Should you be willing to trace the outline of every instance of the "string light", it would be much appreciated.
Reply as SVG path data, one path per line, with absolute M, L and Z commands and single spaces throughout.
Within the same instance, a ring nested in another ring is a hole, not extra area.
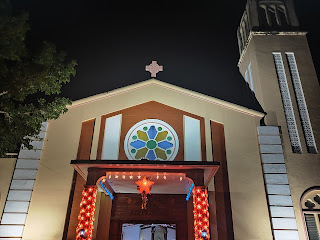
M 131 179 L 133 179 L 133 176 L 131 175 L 128 177 Z
M 193 209 L 194 221 L 194 234 L 195 232 L 194 239 L 197 240 L 201 240 L 203 231 L 206 231 L 207 235 L 206 239 L 210 239 L 209 228 L 209 216 L 208 205 L 209 207 L 208 201 L 208 197 L 207 190 L 200 187 L 196 187 L 192 190 L 193 196 L 193 203 L 194 211 Z M 193 183 L 191 186 L 193 187 Z
M 194 185 L 193 183 L 192 183 L 189 189 L 189 191 L 186 197 L 186 201 L 190 201 L 189 200 L 191 196 Z
M 106 186 L 103 182 L 104 181 L 100 181 L 99 183 L 101 187 L 104 191 L 110 198 L 112 201 L 114 198 L 114 197 L 111 192 L 110 192 Z
M 97 191 L 95 187 L 85 187 L 83 191 L 82 192 L 82 200 L 80 204 L 80 212 L 78 216 L 78 217 L 79 222 L 76 230 L 76 240 L 80 240 L 85 236 L 87 240 L 92 240 L 92 236 L 94 220 L 95 208 L 97 193 Z

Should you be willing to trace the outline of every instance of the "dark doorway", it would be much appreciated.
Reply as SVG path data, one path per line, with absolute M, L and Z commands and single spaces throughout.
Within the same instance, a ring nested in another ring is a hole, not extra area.
M 122 229 L 121 240 L 176 240 L 176 225 L 174 224 L 152 224 L 127 223 L 123 223 L 125 224 L 122 224 Z
M 151 240 L 160 238 L 160 240 L 171 240 L 175 239 L 180 240 L 184 240 L 188 239 L 188 224 L 187 203 L 185 199 L 185 195 L 159 194 L 152 194 L 148 199 L 147 209 L 141 209 L 141 196 L 137 194 L 116 194 L 112 204 L 109 240 L 118 240 L 123 238 L 123 228 L 129 226 L 135 226 L 140 228 L 140 230 L 150 228 L 147 232 L 152 233 L 152 228 L 154 232 L 153 236 L 158 238 L 147 238 L 143 240 Z M 175 238 L 169 238 L 167 233 L 167 239 L 165 239 L 165 234 L 160 234 L 169 228 L 170 234 L 175 229 Z M 142 240 L 139 234 L 139 238 L 131 239 L 127 240 Z

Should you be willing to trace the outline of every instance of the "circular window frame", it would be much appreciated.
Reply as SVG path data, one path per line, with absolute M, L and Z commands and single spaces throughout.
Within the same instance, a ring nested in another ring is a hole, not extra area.
M 138 122 L 129 129 L 125 137 L 124 143 L 124 147 L 125 153 L 128 159 L 131 160 L 141 160 L 139 159 L 135 159 L 135 155 L 134 157 L 131 152 L 132 146 L 131 148 L 130 144 L 131 141 L 128 140 L 132 139 L 132 137 L 137 131 L 142 129 L 143 125 L 145 125 L 152 126 L 153 124 L 160 125 L 166 130 L 166 128 L 172 137 L 173 148 L 172 152 L 170 156 L 167 160 L 160 159 L 152 160 L 153 161 L 173 161 L 175 158 L 178 152 L 179 148 L 179 139 L 177 134 L 175 130 L 167 123 L 161 120 L 157 119 L 146 119 L 141 121 Z M 156 126 L 157 129 L 160 126 Z

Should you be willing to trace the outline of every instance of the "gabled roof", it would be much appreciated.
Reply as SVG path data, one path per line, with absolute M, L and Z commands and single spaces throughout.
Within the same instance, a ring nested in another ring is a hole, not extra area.
M 93 102 L 112 97 L 116 95 L 119 95 L 145 87 L 150 86 L 155 86 L 160 87 L 185 95 L 207 102 L 227 108 L 233 110 L 261 118 L 265 116 L 265 113 L 254 110 L 232 103 L 213 97 L 200 93 L 179 87 L 172 84 L 167 83 L 160 81 L 156 79 L 150 79 L 145 81 L 144 81 L 127 86 L 104 93 L 99 94 L 78 100 L 72 102 L 72 105 L 68 107 L 69 109 L 84 105 Z

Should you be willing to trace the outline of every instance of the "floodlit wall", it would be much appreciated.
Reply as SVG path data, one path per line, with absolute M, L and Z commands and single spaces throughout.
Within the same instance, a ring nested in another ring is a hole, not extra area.
M 210 120 L 224 124 L 232 208 L 234 232 L 237 239 L 246 239 L 250 237 L 257 239 L 271 239 L 270 225 L 257 139 L 257 127 L 263 114 L 216 99 L 154 80 L 151 80 L 111 92 L 75 102 L 68 112 L 57 120 L 49 122 L 46 139 L 32 197 L 23 237 L 24 240 L 60 239 L 62 238 L 70 190 L 72 182 L 73 169 L 69 161 L 77 157 L 77 153 L 82 122 L 91 119 L 96 118 L 93 136 L 92 147 L 90 159 L 96 159 L 101 120 L 101 116 L 150 101 L 154 101 L 203 117 L 205 122 L 206 157 L 208 161 L 213 161 L 212 150 Z M 209 190 L 213 190 L 213 184 L 209 185 Z
M 277 35 L 273 35 L 260 33 L 253 34 L 247 48 L 239 62 L 239 67 L 243 77 L 249 64 L 251 63 L 253 72 L 253 77 L 256 97 L 267 114 L 265 121 L 268 126 L 280 126 L 281 130 L 281 136 L 290 188 L 300 239 L 306 239 L 305 227 L 301 217 L 300 200 L 301 196 L 305 190 L 311 187 L 320 185 L 320 155 L 308 153 L 304 134 L 295 93 L 291 74 L 287 58 L 287 53 L 294 53 L 295 58 L 307 107 L 315 141 L 319 149 L 320 139 L 320 90 L 318 81 L 305 33 L 299 32 L 293 33 L 281 33 Z M 281 96 L 275 63 L 273 53 L 281 53 L 289 90 L 298 133 L 300 139 L 302 154 L 293 153 Z
M 16 158 L 0 158 L 0 214 L 2 215 L 4 208 L 7 195 L 10 185 L 14 169 L 16 162 Z

